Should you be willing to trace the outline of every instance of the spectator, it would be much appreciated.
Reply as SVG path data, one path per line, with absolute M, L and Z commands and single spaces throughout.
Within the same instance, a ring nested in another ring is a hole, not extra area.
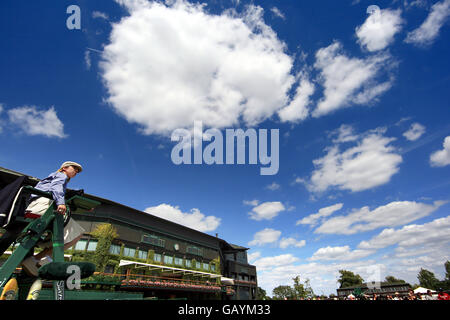
M 424 300 L 421 293 L 419 291 L 417 294 L 417 300 Z
M 408 294 L 407 300 L 417 300 L 417 298 L 412 289 L 409 289 Z
M 437 298 L 433 296 L 431 290 L 427 290 L 427 292 L 425 296 L 422 298 L 425 300 L 437 300 Z
M 391 300 L 400 300 L 400 297 L 398 292 L 395 292 L 395 295 L 393 299 Z

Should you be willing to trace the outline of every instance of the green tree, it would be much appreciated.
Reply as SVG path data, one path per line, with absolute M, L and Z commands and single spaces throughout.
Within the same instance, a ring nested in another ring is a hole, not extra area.
M 339 270 L 340 276 L 341 277 L 337 280 L 340 284 L 340 288 L 343 288 L 356 286 L 361 285 L 363 284 L 363 280 L 361 276 L 350 271 L 344 270 Z
M 256 294 L 256 299 L 259 300 L 268 300 L 268 298 L 266 294 L 266 291 L 263 289 L 259 287 L 257 287 Z
M 105 223 L 103 224 L 99 224 L 91 233 L 92 236 L 98 239 L 98 241 L 93 260 L 92 262 L 96 265 L 96 271 L 103 272 L 104 268 L 105 268 L 110 256 L 109 251 L 113 240 L 118 237 L 116 229 L 110 224 Z
M 436 290 L 438 290 L 440 282 L 431 271 L 426 270 L 421 268 L 419 272 L 417 277 L 419 281 L 420 286 L 431 289 Z
M 282 285 L 273 289 L 273 298 L 277 300 L 291 299 L 295 298 L 295 294 L 296 296 L 294 289 L 287 285 Z
M 386 276 L 385 281 L 385 282 L 389 284 L 400 283 L 404 283 L 402 284 L 406 283 L 406 281 L 399 279 L 398 279 L 393 276 Z
M 306 279 L 304 284 L 302 284 L 300 280 L 300 276 L 295 276 L 297 277 L 293 278 L 294 283 L 294 287 L 293 288 L 295 293 L 295 297 L 296 299 L 303 298 L 303 299 L 310 298 L 314 296 L 314 293 L 310 285 L 309 280 L 310 279 Z

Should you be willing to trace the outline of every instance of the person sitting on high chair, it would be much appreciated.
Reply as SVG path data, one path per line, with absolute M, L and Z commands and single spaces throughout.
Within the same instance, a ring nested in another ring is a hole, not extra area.
M 51 192 L 53 199 L 32 195 L 31 199 L 26 211 L 36 215 L 42 216 L 53 203 L 56 203 L 58 213 L 64 215 L 67 209 L 65 203 L 66 186 L 68 182 L 84 169 L 81 165 L 72 161 L 67 161 L 63 163 L 58 171 L 52 173 L 46 178 L 40 181 L 34 188 L 46 192 Z M 33 256 L 26 258 L 22 263 L 23 270 L 33 276 L 38 276 L 38 268 L 43 265 L 53 260 L 50 257 L 52 253 L 52 242 L 49 241 L 39 245 L 44 247 L 43 251 Z M 70 218 L 68 223 L 64 228 L 64 250 L 68 249 L 77 243 L 85 230 L 74 220 Z

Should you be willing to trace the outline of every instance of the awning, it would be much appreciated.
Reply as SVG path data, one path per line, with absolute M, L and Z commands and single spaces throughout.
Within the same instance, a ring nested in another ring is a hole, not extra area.
M 223 275 L 204 272 L 185 269 L 165 266 L 162 265 L 152 264 L 143 263 L 134 261 L 124 260 L 120 260 L 119 267 L 124 266 L 128 266 L 134 265 L 135 268 L 149 268 L 149 270 L 155 270 L 170 271 L 174 273 L 178 273 L 187 274 L 191 275 L 204 277 L 217 278 L 221 277 L 221 279 Z
M 225 277 L 221 277 L 221 282 L 225 284 L 234 285 L 234 280 L 230 278 Z

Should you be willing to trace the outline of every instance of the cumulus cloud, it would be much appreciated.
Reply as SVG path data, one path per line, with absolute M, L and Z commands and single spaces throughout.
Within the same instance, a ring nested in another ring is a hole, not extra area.
M 449 17 L 450 15 L 450 0 L 444 0 L 436 3 L 432 6 L 429 14 L 421 26 L 414 30 L 408 33 L 405 42 L 413 44 L 419 46 L 424 46 L 431 45 L 438 36 L 440 30 Z
M 364 249 L 381 249 L 396 244 L 400 247 L 407 248 L 418 246 L 429 243 L 438 245 L 439 244 L 444 244 L 450 242 L 450 216 L 447 217 L 436 219 L 428 223 L 421 225 L 407 225 L 397 230 L 392 228 L 384 229 L 381 233 L 369 240 L 360 242 L 357 248 Z
M 247 244 L 250 246 L 254 246 L 252 245 L 261 246 L 266 244 L 275 243 L 276 243 L 281 235 L 281 231 L 272 229 L 270 228 L 266 228 L 254 234 L 254 239 Z
M 283 254 L 285 255 L 281 255 L 270 257 L 261 258 L 257 260 L 253 263 L 257 268 L 259 270 L 264 270 L 270 268 L 282 266 L 289 265 L 299 260 L 299 259 L 291 254 Z
M 438 167 L 440 167 L 445 166 L 450 164 L 450 136 L 447 136 L 444 140 L 443 144 L 443 148 L 444 149 L 433 152 L 430 157 L 430 162 L 431 166 Z
M 408 131 L 404 132 L 403 135 L 407 140 L 414 141 L 418 139 L 424 134 L 426 130 L 424 126 L 418 123 L 413 123 Z
M 379 96 L 390 88 L 393 82 L 393 76 L 389 73 L 386 81 L 378 82 L 380 76 L 393 68 L 394 64 L 393 59 L 387 54 L 377 54 L 363 59 L 347 57 L 343 52 L 342 45 L 336 41 L 328 47 L 319 49 L 316 53 L 316 60 L 314 67 L 321 73 L 317 81 L 324 86 L 324 97 L 320 99 L 312 115 L 318 117 L 327 114 L 341 108 L 350 106 L 354 104 L 359 105 L 368 104 L 376 100 Z
M 318 227 L 314 232 L 322 234 L 342 234 L 349 235 L 372 230 L 383 227 L 392 227 L 406 224 L 429 215 L 435 211 L 446 202 L 441 201 L 437 201 L 432 204 L 423 203 L 412 201 L 395 201 L 386 205 L 378 207 L 372 210 L 367 206 L 355 210 L 351 213 L 347 215 L 334 217 L 327 220 Z
M 382 10 L 376 10 L 372 12 L 363 24 L 357 27 L 355 31 L 358 39 L 358 43 L 364 48 L 371 52 L 372 52 L 384 49 L 393 42 L 395 34 L 396 34 L 401 30 L 403 22 L 401 15 L 401 10 L 395 10 L 386 9 Z
M 333 131 L 330 136 L 337 136 L 337 138 L 333 139 L 332 142 L 335 143 L 342 143 L 354 141 L 358 140 L 359 136 L 358 135 L 354 133 L 354 129 L 351 125 L 342 124 L 338 129 Z
M 173 206 L 166 204 L 160 204 L 160 205 L 153 207 L 146 208 L 144 211 L 155 216 L 180 224 L 185 226 L 202 232 L 213 231 L 220 225 L 221 220 L 222 219 L 214 216 L 206 216 L 202 213 L 197 208 L 193 208 L 190 212 L 182 212 L 178 206 L 173 207 Z
M 294 59 L 286 53 L 286 44 L 278 39 L 276 34 L 263 20 L 263 8 L 250 4 L 242 14 L 231 8 L 218 15 L 209 13 L 204 5 L 178 1 L 168 4 L 144 1 L 116 0 L 128 10 L 130 15 L 113 24 L 109 42 L 104 48 L 100 65 L 102 78 L 107 90 L 107 100 L 114 110 L 129 122 L 138 124 L 143 134 L 158 134 L 168 136 L 176 128 L 192 128 L 194 121 L 202 121 L 206 127 L 224 128 L 242 123 L 251 127 L 269 118 L 291 102 L 290 91 L 295 92 L 295 77 L 291 74 Z M 300 108 L 302 98 L 296 96 L 293 101 L 296 110 Z
M 265 202 L 253 208 L 251 212 L 249 214 L 251 219 L 259 221 L 262 220 L 270 220 L 277 216 L 282 211 L 286 210 L 285 206 L 280 202 L 276 201 L 277 202 Z
M 296 222 L 296 225 L 302 224 L 305 225 L 312 225 L 312 226 L 316 225 L 319 221 L 320 220 L 325 218 L 329 216 L 343 207 L 343 203 L 339 203 L 323 208 L 322 208 L 316 213 L 310 215 Z
M 279 247 L 283 249 L 285 249 L 291 246 L 298 248 L 300 248 L 306 245 L 306 241 L 304 240 L 300 240 L 300 241 L 294 238 L 282 238 L 279 243 Z
M 47 137 L 54 137 L 63 138 L 67 137 L 64 131 L 64 125 L 58 117 L 54 107 L 47 110 L 40 110 L 35 106 L 23 106 L 8 110 L 9 121 L 21 129 L 26 135 L 43 135 Z
M 315 168 L 312 174 L 310 182 L 307 187 L 310 191 L 317 192 L 322 192 L 326 190 L 330 187 L 335 187 L 342 190 L 350 190 L 354 192 L 369 189 L 389 182 L 392 176 L 398 172 L 402 158 L 390 143 L 396 139 L 383 136 L 384 129 L 370 130 L 367 134 L 358 135 L 357 145 L 346 149 L 344 152 L 340 150 L 340 144 L 336 144 L 327 149 L 327 153 L 324 157 L 313 160 Z
M 306 119 L 309 114 L 309 106 L 311 102 L 310 96 L 311 97 L 315 90 L 315 85 L 306 78 L 300 80 L 300 85 L 297 87 L 295 96 L 290 103 L 278 112 L 280 119 L 284 122 L 298 122 Z
M 311 258 L 309 258 L 310 261 L 321 260 L 327 261 L 332 260 L 340 260 L 344 261 L 355 260 L 359 259 L 364 258 L 376 252 L 372 250 L 361 250 L 357 249 L 351 251 L 349 246 L 334 247 L 326 246 L 328 247 L 321 248 L 316 251 Z

